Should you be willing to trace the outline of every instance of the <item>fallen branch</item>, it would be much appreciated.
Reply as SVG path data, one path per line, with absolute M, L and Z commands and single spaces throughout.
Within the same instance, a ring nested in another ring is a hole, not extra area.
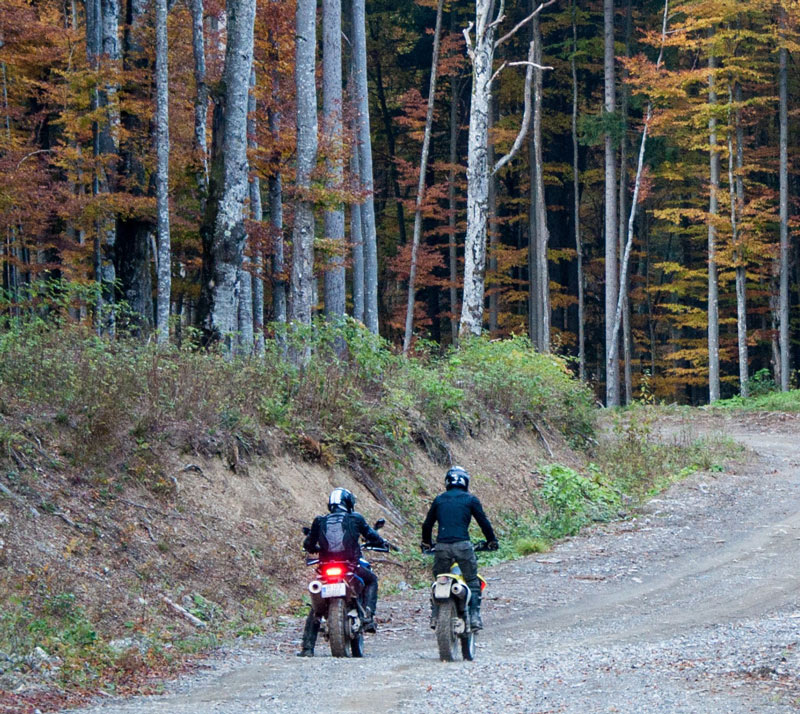
M 170 599 L 165 595 L 161 595 L 162 600 L 172 609 L 190 622 L 196 627 L 200 629 L 206 629 L 207 624 L 184 608 Z
M 54 515 L 60 518 L 66 523 L 80 532 L 84 533 L 86 529 L 83 525 L 76 522 L 70 518 L 67 514 L 60 510 L 56 510 L 58 511 L 53 511 L 53 515 Z
M 555 457 L 546 438 L 545 437 L 543 432 L 534 420 L 530 420 L 535 430 L 541 439 L 551 459 Z

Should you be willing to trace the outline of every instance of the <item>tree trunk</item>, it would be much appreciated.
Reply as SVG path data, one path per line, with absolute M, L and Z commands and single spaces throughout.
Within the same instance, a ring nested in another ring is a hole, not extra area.
M 270 176 L 268 185 L 270 220 L 272 240 L 272 318 L 276 323 L 283 324 L 287 323 L 287 290 L 285 273 L 286 269 L 284 256 L 285 248 L 283 228 L 282 181 L 281 171 L 278 166 Z M 278 69 L 273 69 L 272 100 L 268 115 L 268 124 L 273 140 L 277 142 L 281 132 L 280 90 Z M 278 44 L 274 37 L 271 38 L 274 59 L 276 65 L 278 60 Z
M 151 217 L 142 213 L 120 217 L 117 224 L 116 257 L 116 272 L 122 295 L 134 314 L 138 315 L 141 328 L 145 333 L 154 323 L 151 271 L 151 241 L 155 227 Z M 137 111 L 123 111 L 121 121 L 128 139 L 121 144 L 119 171 L 132 195 L 140 197 L 149 193 L 148 178 L 143 159 L 141 145 L 134 139 L 143 132 L 142 119 Z M 147 0 L 127 0 L 123 49 L 123 70 L 128 71 L 145 71 L 149 65 L 143 47 L 144 35 L 147 31 Z M 146 102 L 145 96 L 137 93 L 134 98 Z
M 496 280 L 498 267 L 497 253 L 498 239 L 497 200 L 497 180 L 494 175 L 490 173 L 489 180 L 489 186 L 488 203 L 489 207 L 488 226 L 489 252 L 489 274 Z M 494 334 L 498 328 L 498 286 L 495 281 L 489 295 L 489 330 L 490 336 Z M 489 104 L 489 115 L 488 119 L 489 125 L 488 163 L 491 167 L 495 161 L 494 143 L 491 136 L 491 132 L 495 121 L 495 115 L 498 109 L 497 103 L 493 97 Z
M 434 108 L 443 5 L 443 0 L 438 0 L 434 37 L 428 99 L 420 164 L 420 169 L 415 207 L 415 216 L 412 243 L 410 269 L 403 349 L 404 355 L 408 350 L 412 339 L 414 310 L 416 293 L 415 286 L 417 267 L 417 253 L 421 238 L 422 226 L 422 207 L 423 203 Z
M 488 118 L 494 47 L 494 31 L 496 26 L 491 15 L 494 3 L 490 0 L 476 0 L 475 44 L 470 53 L 473 68 L 468 143 L 467 195 L 467 227 L 465 239 L 465 268 L 461 318 L 459 331 L 461 336 L 480 335 L 483 327 L 484 297 L 488 203 L 488 191 L 489 173 L 487 149 L 488 141 Z
M 623 68 L 621 80 L 621 95 L 620 118 L 621 122 L 619 192 L 619 210 L 618 214 L 619 232 L 618 248 L 620 257 L 624 254 L 626 239 L 626 223 L 624 219 L 627 214 L 628 170 L 627 164 L 628 160 L 627 152 L 628 144 L 628 113 L 629 91 L 627 85 L 628 71 Z M 630 321 L 631 313 L 629 295 L 629 280 L 624 282 L 620 281 L 619 289 L 623 295 L 622 328 L 624 403 L 628 406 L 632 400 L 631 328 Z M 632 29 L 632 13 L 631 0 L 627 0 L 625 6 L 625 57 L 630 58 L 630 52 Z
M 356 201 L 350 204 L 350 237 L 352 261 L 352 286 L 353 314 L 354 320 L 364 323 L 364 260 L 361 204 Z M 357 178 L 360 174 L 359 150 L 357 145 L 352 148 L 351 163 L 351 174 Z
M 374 203 L 374 189 L 367 78 L 366 45 L 366 23 L 365 0 L 352 0 L 353 26 L 353 50 L 355 66 L 355 95 L 357 112 L 360 179 L 361 188 L 366 197 L 361 207 L 362 223 L 362 236 L 364 244 L 365 324 L 374 335 L 379 333 L 378 305 L 378 266 L 377 243 Z
M 605 331 L 606 367 L 606 406 L 611 407 L 619 406 L 619 367 L 618 360 L 612 360 L 611 355 L 617 352 L 612 343 L 614 339 L 613 324 L 618 292 L 618 234 L 616 160 L 612 132 L 606 131 L 604 140 L 605 152 Z M 607 121 L 611 121 L 615 115 L 616 106 L 615 91 L 614 28 L 614 0 L 604 0 L 604 113 Z
M 253 348 L 256 354 L 262 354 L 264 349 L 264 265 L 263 246 L 251 244 L 252 262 L 253 269 L 251 273 L 252 301 Z M 251 69 L 250 82 L 251 91 L 248 100 L 248 146 L 254 150 L 258 148 L 257 135 L 257 105 L 255 93 L 256 83 L 255 69 Z M 259 222 L 263 221 L 260 176 L 253 170 L 250 183 L 250 208 L 251 220 Z
M 332 195 L 342 190 L 344 180 L 342 140 L 343 131 L 342 120 L 342 19 L 341 0 L 323 0 L 322 28 L 323 39 L 323 127 L 327 137 L 328 155 L 326 177 L 326 187 Z M 324 234 L 329 243 L 330 254 L 324 275 L 324 307 L 326 319 L 336 322 L 344 317 L 346 300 L 345 291 L 344 242 L 345 226 L 344 205 L 337 201 L 326 209 L 324 216 Z
M 780 386 L 782 391 L 788 391 L 790 383 L 790 354 L 789 267 L 790 259 L 788 222 L 789 218 L 788 185 L 788 105 L 787 72 L 788 52 L 786 46 L 779 49 L 779 118 L 780 128 L 779 151 L 779 193 L 780 245 L 779 329 L 780 339 Z
M 549 267 L 547 254 L 549 242 L 545 190 L 543 176 L 542 131 L 542 104 L 543 82 L 541 39 L 539 20 L 537 16 L 532 23 L 534 55 L 533 60 L 538 66 L 533 69 L 534 87 L 533 120 L 533 129 L 535 160 L 535 180 L 536 184 L 535 199 L 536 225 L 537 229 L 536 266 L 538 293 L 537 299 L 539 306 L 538 314 L 540 319 L 537 348 L 542 353 L 550 353 L 550 321 Z
M 456 215 L 457 211 L 456 196 L 456 176 L 455 167 L 457 158 L 459 102 L 457 77 L 452 77 L 451 83 L 449 150 L 448 195 L 448 250 L 450 283 L 449 290 L 451 341 L 453 346 L 457 346 L 458 338 L 458 279 L 457 247 L 456 240 Z M 451 10 L 451 28 L 454 27 L 455 12 Z
M 735 269 L 735 279 L 737 310 L 737 336 L 740 382 L 740 396 L 744 398 L 748 397 L 748 361 L 746 295 L 746 258 L 740 230 L 739 219 L 744 205 L 743 166 L 743 133 L 740 108 L 742 99 L 741 88 L 737 81 L 736 88 L 736 97 L 737 107 L 734 113 L 734 120 L 736 136 L 736 174 L 734 178 L 734 157 L 732 135 L 728 133 L 729 165 L 729 181 L 731 204 L 731 219 L 733 254 Z M 733 104 L 733 96 L 729 89 L 729 102 Z
M 204 30 L 204 0 L 190 0 L 190 6 L 192 17 L 192 42 L 194 62 L 194 76 L 196 88 L 194 104 L 194 148 L 200 161 L 200 165 L 196 178 L 202 211 L 204 212 L 208 186 L 207 132 L 208 88 L 206 81 L 205 47 Z
M 296 20 L 296 63 L 295 67 L 297 118 L 297 168 L 296 179 L 298 198 L 296 202 L 293 232 L 293 252 L 290 320 L 310 325 L 313 305 L 314 220 L 313 203 L 309 194 L 311 187 L 311 174 L 316 165 L 317 151 L 317 102 L 315 78 L 316 62 L 316 0 L 298 0 Z
M 586 376 L 584 309 L 584 284 L 582 246 L 580 227 L 580 195 L 578 133 L 577 129 L 578 107 L 578 87 L 576 61 L 577 47 L 576 0 L 572 0 L 572 30 L 573 38 L 571 62 L 572 82 L 572 121 L 571 125 L 573 156 L 573 202 L 574 224 L 577 266 L 578 312 L 578 343 L 579 379 L 585 382 Z
M 157 218 L 158 233 L 156 339 L 159 345 L 168 344 L 171 291 L 171 258 L 170 225 L 168 194 L 169 180 L 169 154 L 170 150 L 168 96 L 169 91 L 168 76 L 167 0 L 155 0 L 156 40 L 156 148 L 157 160 L 156 183 Z
M 250 75 L 252 66 L 255 0 L 228 0 L 226 7 L 227 17 L 227 39 L 221 96 L 215 98 L 215 124 L 221 138 L 213 142 L 217 150 L 212 157 L 209 185 L 209 198 L 203 229 L 203 279 L 200 308 L 204 328 L 209 339 L 223 340 L 228 354 L 234 350 L 234 335 L 239 327 L 239 303 L 241 292 L 241 271 L 245 241 L 244 210 L 248 193 L 247 114 Z
M 716 254 L 716 244 L 717 232 L 715 223 L 718 212 L 718 196 L 720 176 L 719 154 L 717 148 L 716 117 L 712 114 L 709 120 L 710 176 L 709 220 L 708 229 L 708 341 L 709 363 L 709 402 L 713 403 L 720 398 L 719 348 L 718 285 Z M 709 58 L 709 103 L 713 110 L 717 100 L 715 85 L 715 71 L 717 67 L 717 58 L 712 54 Z

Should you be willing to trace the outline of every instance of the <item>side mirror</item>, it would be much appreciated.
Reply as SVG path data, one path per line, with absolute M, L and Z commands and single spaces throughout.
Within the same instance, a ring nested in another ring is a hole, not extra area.
M 386 520 L 382 518 L 376 521 L 374 525 L 374 530 L 378 530 L 384 527 Z
M 310 527 L 306 526 L 305 525 L 302 529 L 303 534 L 307 536 L 310 532 Z

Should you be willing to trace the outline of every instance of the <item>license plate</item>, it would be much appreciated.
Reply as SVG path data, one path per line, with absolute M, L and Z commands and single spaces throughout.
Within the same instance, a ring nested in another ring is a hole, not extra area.
M 322 598 L 339 597 L 344 597 L 346 594 L 346 583 L 336 583 L 334 584 L 324 584 L 322 587 L 321 594 Z

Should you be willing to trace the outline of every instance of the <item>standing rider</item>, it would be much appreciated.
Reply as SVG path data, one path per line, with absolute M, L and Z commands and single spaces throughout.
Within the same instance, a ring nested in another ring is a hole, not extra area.
M 435 498 L 422 525 L 422 550 L 431 550 L 433 524 L 438 520 L 438 536 L 433 552 L 434 556 L 433 571 L 434 577 L 441 573 L 449 572 L 454 561 L 458 563 L 464 578 L 471 591 L 469 606 L 470 627 L 473 631 L 483 628 L 480 612 L 481 590 L 477 570 L 477 559 L 467 531 L 473 516 L 484 533 L 489 550 L 497 550 L 498 544 L 495 534 L 478 498 L 468 492 L 470 475 L 461 466 L 454 466 L 448 470 L 445 476 L 446 491 Z M 431 627 L 435 629 L 435 613 L 432 612 Z
M 358 537 L 363 537 L 368 544 L 383 547 L 389 546 L 386 542 L 366 521 L 360 513 L 354 512 L 356 497 L 346 488 L 335 488 L 330 494 L 328 504 L 329 515 L 315 517 L 302 548 L 309 553 L 319 553 L 320 563 L 335 560 L 355 564 L 354 573 L 363 580 L 365 586 L 364 597 L 366 616 L 363 626 L 365 632 L 375 632 L 374 614 L 376 609 L 378 590 L 378 578 L 363 559 Z M 320 620 L 316 616 L 312 606 L 306 621 L 302 642 L 302 649 L 297 656 L 310 657 L 314 655 L 314 648 L 320 627 Z

